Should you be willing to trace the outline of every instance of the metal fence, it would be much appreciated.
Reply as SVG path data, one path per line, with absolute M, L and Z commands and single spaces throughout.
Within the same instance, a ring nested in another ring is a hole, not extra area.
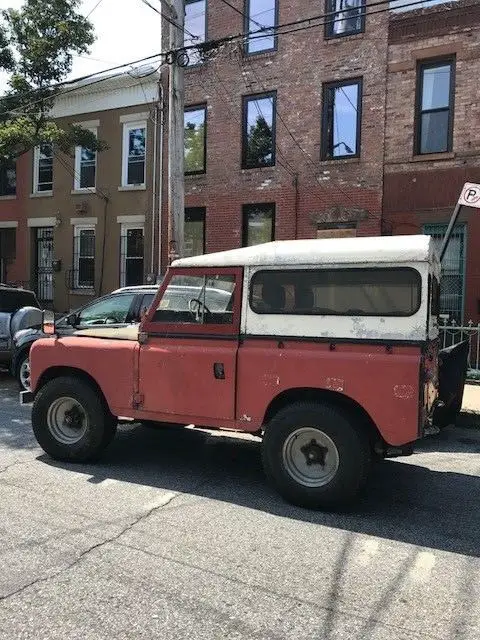
M 468 339 L 470 345 L 469 354 L 469 364 L 467 378 L 472 379 L 480 379 L 480 323 L 475 324 L 471 321 L 463 325 L 459 324 L 453 319 L 448 319 L 440 318 L 440 334 L 441 348 L 449 347 Z

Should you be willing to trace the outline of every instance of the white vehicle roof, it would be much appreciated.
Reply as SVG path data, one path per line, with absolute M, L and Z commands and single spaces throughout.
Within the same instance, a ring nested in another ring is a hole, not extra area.
M 173 267 L 211 267 L 234 266 L 289 266 L 317 264 L 323 265 L 347 263 L 352 264 L 362 264 L 430 262 L 435 254 L 433 240 L 429 235 L 404 235 L 398 236 L 296 240 L 278 241 L 221 252 L 180 259 L 173 262 Z

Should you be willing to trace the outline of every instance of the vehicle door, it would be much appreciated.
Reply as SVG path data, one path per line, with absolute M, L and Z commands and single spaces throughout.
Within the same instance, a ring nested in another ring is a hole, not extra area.
M 141 326 L 141 342 L 139 357 L 139 393 L 142 409 L 147 412 L 156 414 L 155 419 L 179 422 L 188 421 L 199 424 L 234 419 L 235 407 L 236 363 L 239 338 L 242 268 L 225 268 L 181 269 L 171 269 L 168 276 Z

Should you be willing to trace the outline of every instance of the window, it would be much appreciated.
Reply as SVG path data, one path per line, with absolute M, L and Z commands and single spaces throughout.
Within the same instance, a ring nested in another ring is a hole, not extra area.
M 2 160 L 0 163 L 0 196 L 16 196 L 16 164 L 15 160 Z
M 448 316 L 449 321 L 454 320 L 457 324 L 462 324 L 464 313 L 465 268 L 466 252 L 466 230 L 465 225 L 456 225 L 454 229 L 444 257 L 441 264 L 441 268 L 439 313 Z M 447 229 L 447 225 L 435 224 L 424 225 L 423 232 L 432 236 L 438 253 Z
M 14 313 L 23 307 L 28 306 L 40 308 L 39 304 L 33 292 L 11 288 L 0 287 L 0 313 Z
M 419 310 L 421 299 L 421 276 L 416 270 L 408 268 L 347 269 L 260 271 L 253 276 L 250 292 L 250 306 L 257 313 L 311 315 L 360 316 L 411 316 Z
M 144 279 L 144 228 L 132 225 L 123 224 L 121 228 L 121 256 L 120 265 L 121 269 L 120 278 L 120 286 L 130 286 L 142 284 Z
M 267 204 L 251 204 L 243 206 L 243 246 L 251 246 L 272 241 L 275 234 L 275 203 Z
M 184 255 L 187 257 L 198 255 L 205 253 L 205 227 L 206 209 L 202 207 L 195 208 L 186 208 L 185 211 L 184 232 L 185 240 Z
M 421 63 L 418 68 L 417 85 L 416 134 L 416 146 L 415 153 L 420 154 L 425 154 L 446 152 L 452 150 L 454 87 L 454 61 L 450 59 L 441 61 Z
M 184 40 L 184 47 L 198 45 L 205 42 L 206 38 L 206 0 L 186 0 L 185 5 Z M 195 49 L 189 49 L 187 52 L 189 65 L 195 65 L 201 63 L 201 53 Z
M 361 109 L 362 95 L 362 80 L 348 81 L 324 84 L 323 101 L 323 115 L 322 160 L 338 159 L 350 157 L 358 157 L 360 152 Z
M 161 299 L 153 317 L 153 322 L 192 324 L 233 324 L 233 309 L 235 286 L 235 277 L 231 275 L 202 276 L 198 275 L 174 275 L 170 281 Z
M 73 280 L 74 288 L 85 288 L 94 289 L 95 253 L 95 226 L 78 225 L 74 227 L 74 275 Z
M 245 49 L 247 54 L 253 54 L 276 49 L 277 44 L 277 40 L 274 29 L 278 23 L 278 0 L 246 0 L 245 7 L 245 32 L 254 34 L 254 36 L 247 39 Z M 271 29 L 272 30 L 262 32 L 262 34 L 256 34 L 261 29 Z
M 244 97 L 243 106 L 243 131 L 242 142 L 243 168 L 251 168 L 271 166 L 275 165 L 275 143 L 276 93 Z
M 76 147 L 75 152 L 75 168 L 74 189 L 77 190 L 90 189 L 95 188 L 96 182 L 96 169 L 97 153 L 86 148 L 82 147 Z M 90 131 L 96 135 L 96 129 L 90 129 Z
M 200 107 L 192 107 L 185 109 L 184 116 L 184 161 L 185 165 L 184 169 L 186 174 L 198 174 L 206 172 L 206 106 Z
M 132 123 L 124 124 L 123 155 L 122 186 L 145 186 L 146 137 L 146 122 Z
M 46 143 L 35 148 L 34 153 L 33 189 L 33 193 L 51 192 L 53 189 L 53 148 L 50 143 Z
M 81 310 L 77 318 L 77 326 L 85 326 L 103 324 L 122 324 L 128 322 L 131 307 L 136 295 L 135 293 L 127 293 L 123 294 L 115 295 L 99 300 Z
M 325 36 L 328 38 L 347 36 L 357 33 L 363 32 L 365 28 L 365 0 L 326 0 L 326 11 L 329 15 L 325 22 Z

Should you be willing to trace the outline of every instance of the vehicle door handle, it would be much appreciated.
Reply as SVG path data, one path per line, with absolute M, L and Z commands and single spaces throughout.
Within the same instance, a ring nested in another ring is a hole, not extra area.
M 225 379 L 225 372 L 224 365 L 223 363 L 215 362 L 213 366 L 214 375 L 216 379 Z

